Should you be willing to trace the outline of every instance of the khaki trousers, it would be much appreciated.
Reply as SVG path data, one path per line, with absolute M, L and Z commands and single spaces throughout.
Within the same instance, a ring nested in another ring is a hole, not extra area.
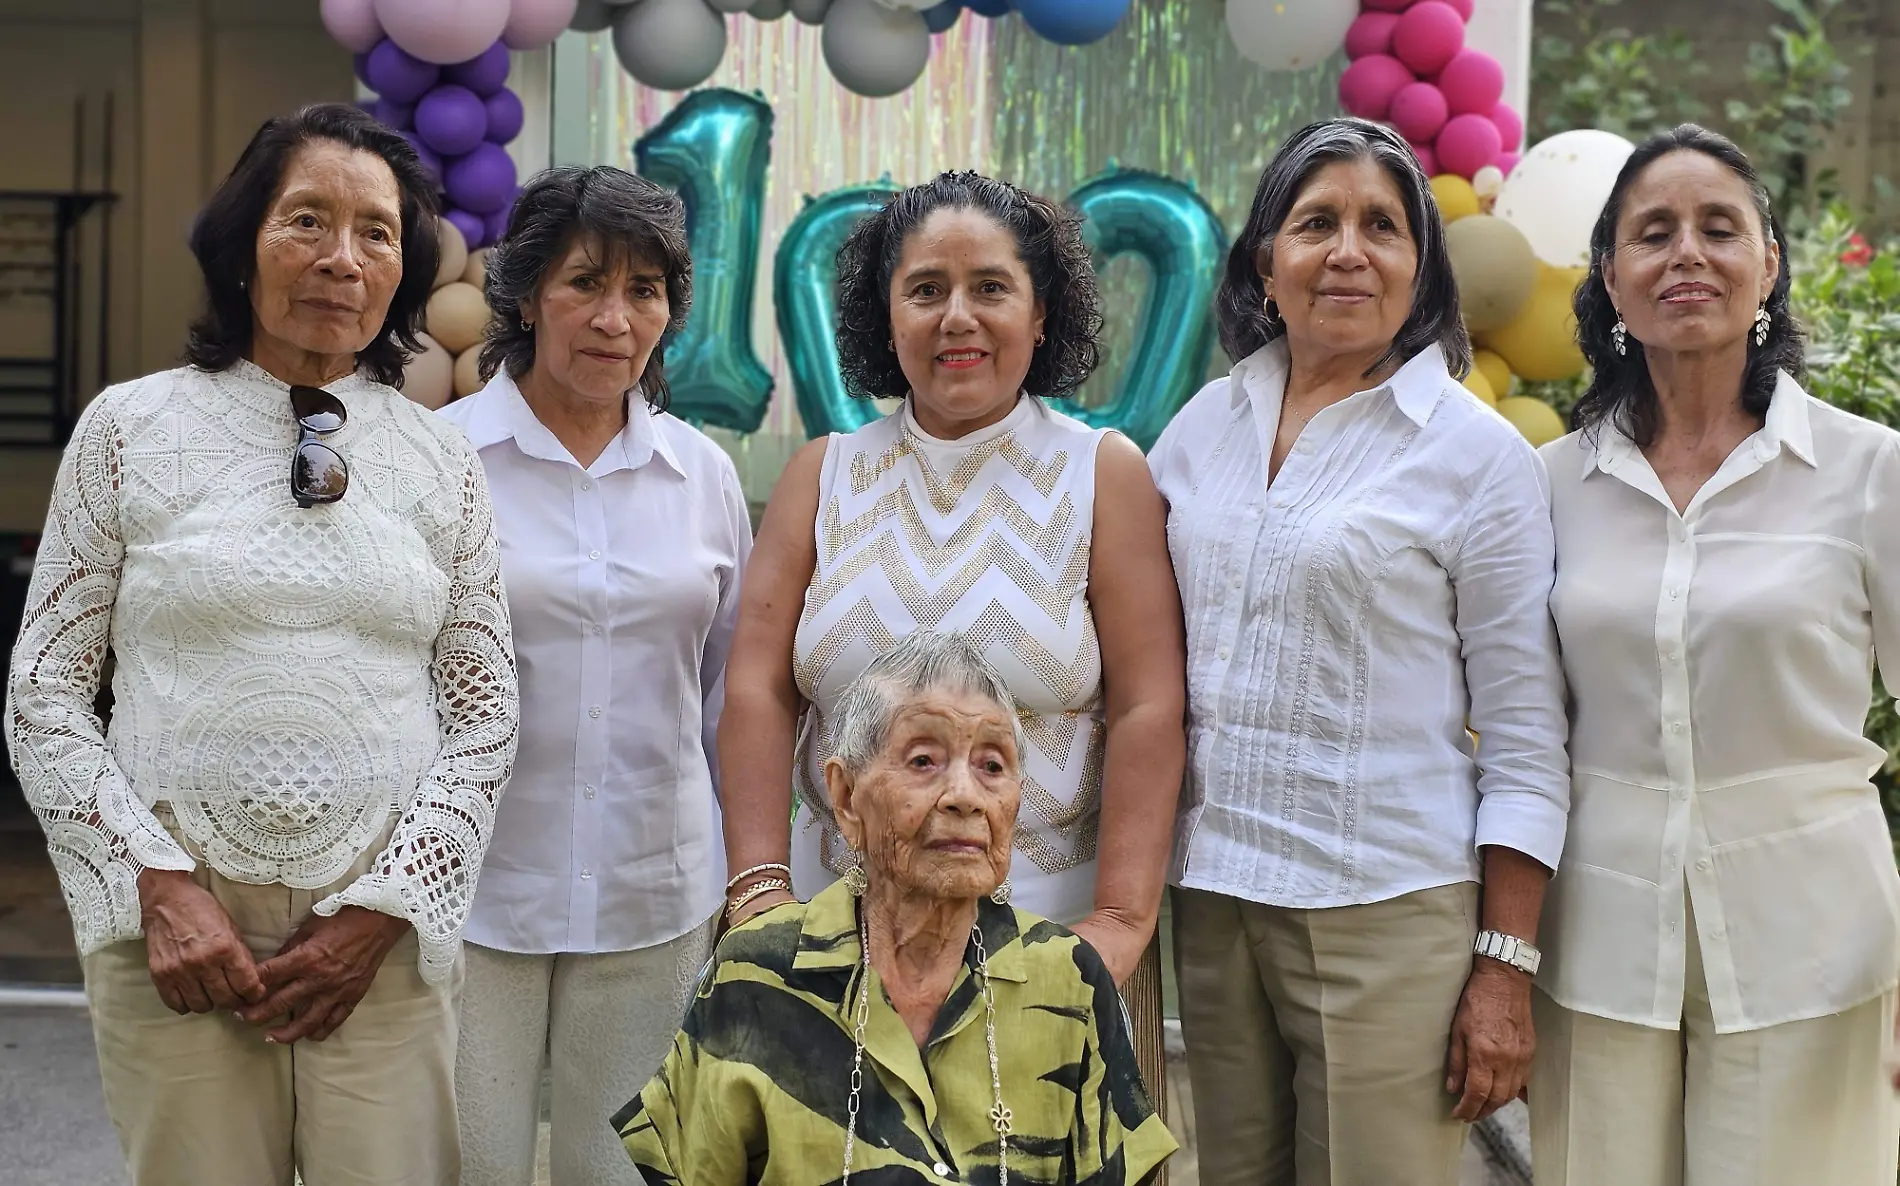
M 642 1179 L 609 1121 L 657 1072 L 672 1044 L 711 948 L 711 920 L 682 937 L 640 950 L 604 953 L 515 954 L 469 944 L 465 948 L 467 972 L 459 1007 L 461 1023 L 456 1083 L 462 1138 L 462 1186 L 532 1186 L 535 1179 L 541 1081 L 544 1067 L 551 1069 L 550 1168 L 554 1186 L 640 1186 Z
M 1687 943 L 1682 1029 L 1672 1032 L 1564 1009 L 1540 991 L 1532 993 L 1538 1045 L 1530 1086 L 1533 1167 L 1537 1186 L 1892 1186 L 1900 1153 L 1900 1116 L 1885 1069 L 1894 1049 L 1894 991 L 1842 1013 L 1732 1034 L 1715 1033 L 1698 943 Z
M 1479 886 L 1462 882 L 1371 904 L 1308 910 L 1272 907 L 1202 891 L 1171 889 L 1180 1008 L 1193 1095 L 1202 1186 L 1457 1186 L 1466 1127 L 1450 1115 L 1456 1101 L 1444 1090 L 1451 1025 L 1471 966 Z
M 456 1186 L 459 1166 L 453 1072 L 457 1033 L 452 998 L 458 984 L 430 987 L 419 977 L 417 940 L 411 933 L 389 954 L 362 1002 L 329 1039 L 281 1046 L 265 1042 L 265 1030 L 223 1013 L 176 1015 L 164 1005 L 150 979 L 144 940 L 114 944 L 86 958 L 83 969 L 108 1110 L 120 1138 L 134 1186 L 291 1186 L 299 1173 L 304 1186 Z M 320 901 L 367 870 L 388 839 L 385 833 L 336 884 L 311 890 L 233 882 L 211 869 L 197 848 L 179 837 L 199 863 L 192 879 L 218 899 L 259 961 L 273 955 Z

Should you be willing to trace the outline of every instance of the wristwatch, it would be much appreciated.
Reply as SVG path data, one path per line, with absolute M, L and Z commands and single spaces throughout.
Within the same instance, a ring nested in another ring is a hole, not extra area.
M 1495 930 L 1484 930 L 1477 935 L 1473 949 L 1475 954 L 1497 960 L 1533 976 L 1539 971 L 1542 956 L 1538 948 L 1528 942 Z

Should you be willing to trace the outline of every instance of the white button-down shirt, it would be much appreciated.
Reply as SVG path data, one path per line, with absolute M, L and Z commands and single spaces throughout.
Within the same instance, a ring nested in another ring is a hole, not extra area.
M 1452 378 L 1436 345 L 1409 360 L 1388 383 L 1329 406 L 1311 420 L 1270 485 L 1267 472 L 1287 379 L 1284 341 L 1266 346 L 1200 392 L 1175 418 L 1151 453 L 1151 466 L 1169 506 L 1168 538 L 1187 617 L 1190 757 L 1172 876 L 1176 884 L 1279 906 L 1311 908 L 1370 902 L 1482 877 L 1476 846 L 1505 845 L 1555 867 L 1563 845 L 1568 789 L 1561 676 L 1548 606 L 1554 553 L 1542 465 L 1519 433 Z
M 1900 979 L 1900 878 L 1877 796 L 1868 779 L 1885 754 L 1863 736 L 1875 652 L 1900 662 L 1900 434 L 1814 401 L 1784 374 L 1760 431 L 1739 445 L 1679 515 L 1643 453 L 1611 426 L 1546 445 L 1560 562 L 1553 603 L 1573 705 L 1574 802 L 1568 847 L 1544 913 L 1542 987 L 1567 1008 L 1650 1027 L 1677 1029 L 1682 1012 L 1687 894 L 1691 900 L 1716 1028 L 1724 1034 L 1838 1012 L 1879 995 Z
M 685 423 L 632 398 L 627 427 L 584 469 L 534 414 L 504 370 L 480 392 L 443 409 L 479 450 L 493 499 L 522 690 L 521 748 L 513 776 L 500 801 L 493 840 L 481 871 L 467 938 L 483 946 L 520 953 L 621 951 L 665 943 L 707 920 L 721 903 L 725 873 L 713 741 L 723 694 L 722 677 L 736 615 L 740 577 L 751 546 L 749 518 L 736 470 L 721 448 Z

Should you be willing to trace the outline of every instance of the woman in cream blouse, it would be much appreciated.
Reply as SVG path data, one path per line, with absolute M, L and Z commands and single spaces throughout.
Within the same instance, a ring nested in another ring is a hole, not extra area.
M 1567 846 L 1545 910 L 1547 957 L 1535 1002 L 1539 1045 L 1530 1089 L 1538 1186 L 1889 1186 L 1896 1178 L 1895 1106 L 1886 1078 L 1900 940 L 1900 877 L 1870 775 L 1885 755 L 1862 735 L 1874 658 L 1900 659 L 1900 435 L 1814 400 L 1800 389 L 1801 335 L 1790 319 L 1784 243 L 1756 174 L 1732 143 L 1687 125 L 1642 144 L 1622 171 L 1593 236 L 1593 269 L 1577 300 L 1581 341 L 1596 378 L 1575 416 L 1579 431 L 1546 447 L 1559 561 L 1553 602 L 1572 699 L 1573 805 Z

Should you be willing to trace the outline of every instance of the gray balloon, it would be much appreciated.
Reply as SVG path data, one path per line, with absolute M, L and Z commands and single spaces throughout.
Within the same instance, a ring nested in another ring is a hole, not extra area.
M 789 10 L 787 0 L 757 0 L 749 10 L 751 16 L 760 21 L 775 21 L 785 16 Z
M 709 5 L 719 12 L 727 14 L 737 14 L 746 12 L 750 6 L 752 0 L 705 0 Z
M 826 62 L 837 81 L 851 91 L 867 97 L 887 97 L 907 89 L 919 78 L 927 63 L 931 39 L 922 15 L 914 10 L 888 8 L 876 0 L 833 0 L 822 27 L 821 46 Z
M 639 82 L 657 89 L 685 90 L 704 82 L 718 67 L 726 47 L 727 34 L 724 19 L 703 0 L 639 0 L 616 15 L 612 36 L 616 55 L 625 70 Z
M 569 25 L 570 29 L 585 33 L 599 32 L 609 28 L 618 12 L 617 8 L 608 4 L 605 0 L 578 0 L 575 14 Z
M 822 25 L 832 0 L 788 0 L 788 6 L 791 13 L 801 23 L 814 26 Z

